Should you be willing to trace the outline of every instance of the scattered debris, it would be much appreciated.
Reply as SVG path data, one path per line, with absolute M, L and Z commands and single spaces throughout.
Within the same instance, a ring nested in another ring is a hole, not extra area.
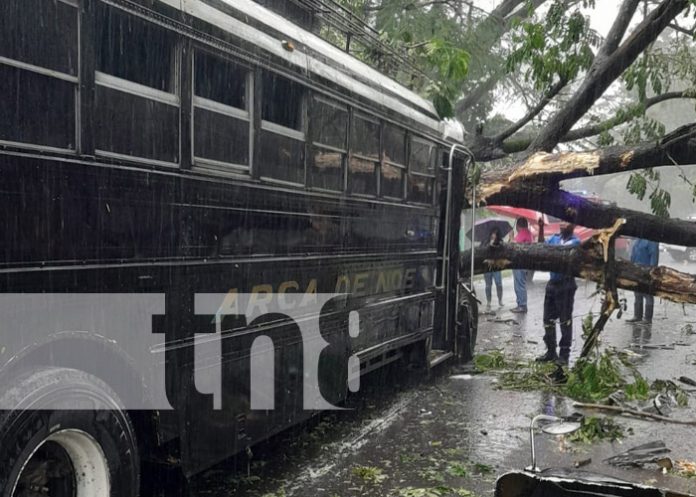
M 626 408 L 619 406 L 615 406 L 603 404 L 595 404 L 576 402 L 572 405 L 579 408 L 605 410 L 615 412 L 620 414 L 653 419 L 678 424 L 696 426 L 696 420 L 683 420 L 671 418 L 664 416 L 647 412 Z
M 493 319 L 488 319 L 487 321 L 489 322 L 502 324 L 513 325 L 519 325 L 519 322 L 514 319 L 510 318 L 505 319 L 501 318 L 497 318 Z
M 688 385 L 692 386 L 696 386 L 696 381 L 688 377 L 684 376 L 681 376 L 677 379 L 681 382 Z
M 352 474 L 367 483 L 377 484 L 382 482 L 389 477 L 384 474 L 382 469 L 372 466 L 365 466 L 359 465 L 352 468 Z
M 692 478 L 696 477 L 696 462 L 689 461 L 685 460 L 676 460 L 675 463 L 675 468 L 678 475 L 683 477 Z
M 695 330 L 693 325 L 691 324 L 686 324 L 680 329 L 681 333 L 685 334 L 692 335 L 696 334 L 696 330 Z
M 606 463 L 621 467 L 639 467 L 645 464 L 652 463 L 657 463 L 658 460 L 663 460 L 670 451 L 665 445 L 663 441 L 655 441 L 637 446 L 604 460 Z
M 458 375 L 454 375 L 450 376 L 450 379 L 457 380 L 470 380 L 474 377 L 470 374 L 456 374 Z
M 631 348 L 647 349 L 664 350 L 674 350 L 674 343 L 670 344 L 645 344 L 632 342 L 630 345 Z
M 569 435 L 568 439 L 572 442 L 579 443 L 589 444 L 599 440 L 607 440 L 614 441 L 624 437 L 624 428 L 609 417 L 589 416 L 582 418 L 580 429 Z
M 577 468 L 583 467 L 590 464 L 592 461 L 592 459 L 591 458 L 588 458 L 580 460 L 574 462 L 574 467 Z

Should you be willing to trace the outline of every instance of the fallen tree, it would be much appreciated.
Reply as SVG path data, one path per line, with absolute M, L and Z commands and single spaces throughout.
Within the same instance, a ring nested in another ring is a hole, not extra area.
M 506 269 L 527 269 L 541 271 L 550 271 L 564 273 L 602 284 L 605 282 L 605 264 L 604 255 L 605 245 L 599 241 L 599 234 L 577 247 L 571 248 L 539 244 L 504 244 L 497 246 L 491 246 L 475 251 L 474 258 L 475 274 Z M 616 287 L 657 296 L 674 302 L 696 304 L 696 276 L 662 266 L 652 267 L 633 264 L 627 261 L 615 260 Z M 472 253 L 468 251 L 462 254 L 462 267 L 466 269 Z

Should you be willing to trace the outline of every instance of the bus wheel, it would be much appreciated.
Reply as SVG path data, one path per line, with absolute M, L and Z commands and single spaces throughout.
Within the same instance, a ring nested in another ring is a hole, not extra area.
M 139 492 L 139 460 L 134 428 L 126 412 L 120 409 L 118 397 L 104 382 L 89 374 L 77 370 L 61 368 L 42 368 L 29 371 L 4 384 L 9 385 L 0 396 L 0 490 L 2 497 L 100 497 L 137 496 Z

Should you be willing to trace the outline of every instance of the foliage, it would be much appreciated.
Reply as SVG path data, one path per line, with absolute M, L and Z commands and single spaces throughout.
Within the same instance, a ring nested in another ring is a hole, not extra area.
M 582 419 L 581 425 L 580 429 L 569 435 L 569 440 L 572 442 L 588 444 L 603 440 L 615 441 L 624 437 L 625 435 L 623 427 L 615 422 L 612 417 L 602 417 L 590 416 Z
M 610 356 L 606 354 L 602 354 L 593 360 L 579 360 L 569 374 L 565 390 L 571 398 L 581 401 L 596 401 L 605 398 L 612 393 L 619 389 L 623 384 L 623 378 L 620 371 L 615 362 L 611 360 Z
M 367 466 L 359 465 L 352 468 L 352 474 L 367 483 L 377 484 L 382 482 L 389 477 L 384 474 L 382 469 L 372 466 Z
M 650 191 L 649 196 L 652 212 L 656 215 L 662 217 L 669 217 L 669 209 L 671 205 L 671 194 L 660 186 L 660 173 L 652 169 L 646 169 L 641 171 L 631 174 L 627 183 L 627 187 L 628 191 L 636 196 L 639 200 L 643 200 L 649 189 Z
M 624 391 L 627 399 L 632 400 L 647 400 L 649 397 L 651 388 L 649 383 L 643 376 L 636 372 L 634 372 L 634 383 L 628 384 L 624 387 Z
M 499 350 L 494 350 L 488 353 L 475 355 L 474 364 L 477 370 L 482 372 L 503 369 L 510 366 L 509 365 L 503 353 Z
M 512 72 L 522 69 L 525 81 L 531 81 L 537 90 L 543 90 L 556 80 L 570 81 L 577 77 L 580 72 L 588 69 L 594 58 L 593 49 L 599 45 L 599 36 L 589 28 L 589 19 L 584 16 L 578 7 L 570 8 L 565 0 L 553 0 L 544 19 L 538 20 L 532 19 L 518 23 L 512 35 L 514 47 L 507 60 L 507 71 Z

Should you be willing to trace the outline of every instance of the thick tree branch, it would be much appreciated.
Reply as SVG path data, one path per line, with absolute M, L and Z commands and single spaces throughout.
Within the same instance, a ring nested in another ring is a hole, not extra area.
M 621 234 L 646 239 L 685 246 L 696 246 L 696 223 L 679 219 L 663 218 L 633 210 L 597 203 L 561 190 L 551 191 L 528 189 L 523 189 L 504 199 L 499 198 L 492 202 L 496 205 L 511 205 L 545 212 L 554 216 L 589 228 L 602 229 L 613 225 L 617 220 L 622 218 L 626 221 L 621 230 Z
M 561 140 L 561 142 L 569 142 L 598 135 L 619 125 L 627 122 L 636 117 L 628 112 L 604 121 L 600 123 L 579 128 L 569 131 Z M 695 94 L 682 91 L 669 92 L 646 99 L 642 108 L 647 109 L 662 102 L 674 99 L 679 99 L 696 98 Z
M 478 198 L 488 203 L 500 204 L 500 200 L 510 196 L 517 196 L 517 190 L 528 190 L 531 184 L 540 192 L 544 190 L 552 190 L 563 179 L 615 173 L 667 165 L 690 165 L 696 163 L 696 123 L 681 127 L 666 136 L 656 143 L 648 142 L 633 146 L 616 146 L 585 152 L 562 152 L 551 154 L 540 152 L 533 155 L 522 162 L 507 168 L 493 170 L 485 172 L 480 182 Z
M 515 133 L 538 115 L 548 104 L 567 84 L 567 80 L 560 80 L 551 86 L 540 101 L 524 116 L 518 121 L 491 139 L 495 142 L 500 143 Z
M 625 123 L 637 116 L 627 112 L 596 124 L 570 130 L 560 141 L 560 143 L 566 143 L 596 136 L 615 127 Z M 512 138 L 497 144 L 497 148 L 506 154 L 517 153 L 527 150 L 532 142 L 532 138 L 517 138 L 513 136 Z M 692 99 L 696 97 L 693 93 L 682 91 L 676 91 L 662 94 L 646 99 L 642 105 L 645 110 L 662 102 L 674 99 Z M 485 155 L 483 160 L 488 159 Z
M 641 0 L 624 0 L 618 12 L 617 16 L 598 53 L 598 57 L 607 57 L 614 53 L 620 44 L 631 20 Z
M 474 38 L 478 40 L 477 52 L 489 53 L 493 47 L 511 27 L 515 21 L 525 18 L 528 14 L 526 0 L 504 0 L 475 28 L 475 32 L 482 34 Z M 494 69 L 486 80 L 456 103 L 455 108 L 455 115 L 461 115 L 481 101 L 497 84 L 506 73 L 503 67 Z M 532 0 L 529 6 L 534 11 L 547 0 Z
M 479 274 L 493 270 L 512 269 L 512 268 L 559 272 L 601 283 L 604 278 L 603 248 L 594 237 L 581 246 L 572 249 L 542 244 L 508 244 L 477 249 L 475 255 L 475 273 Z M 623 261 L 616 261 L 616 283 L 618 288 L 650 294 L 679 303 L 696 303 L 696 276 L 661 266 L 657 267 L 643 266 Z M 468 261 L 471 256 L 470 251 L 462 254 L 463 260 Z M 468 269 L 468 263 L 461 266 Z
M 551 151 L 576 123 L 592 106 L 611 84 L 618 77 L 633 63 L 640 53 L 646 49 L 675 17 L 687 7 L 689 0 L 664 0 L 640 23 L 624 43 L 609 56 L 596 58 L 588 72 L 580 87 L 567 104 L 554 115 L 541 132 L 530 145 L 529 151 Z

